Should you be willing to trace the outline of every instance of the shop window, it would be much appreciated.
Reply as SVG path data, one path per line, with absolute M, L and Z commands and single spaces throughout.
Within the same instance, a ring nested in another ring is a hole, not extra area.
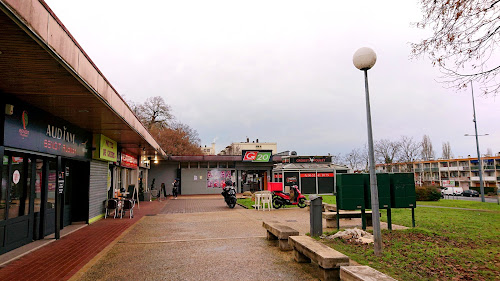
M 200 168 L 208 168 L 208 162 L 200 162 L 199 165 L 200 163 Z
M 235 168 L 235 162 L 228 162 L 228 168 Z
M 8 217 L 9 219 L 21 216 L 27 215 L 28 213 L 29 200 L 26 183 L 25 166 L 29 163 L 22 157 L 12 156 L 11 170 L 12 174 L 12 179 L 10 183 L 9 198 L 9 202 Z
M 189 165 L 190 168 L 193 169 L 197 169 L 198 167 L 198 162 L 190 162 Z
M 219 163 L 219 168 L 227 168 L 228 164 L 227 166 L 227 162 L 219 162 L 218 165 Z
M 181 168 L 187 169 L 189 165 L 189 163 L 187 162 L 181 162 L 180 165 Z
M 49 167 L 48 184 L 47 205 L 47 209 L 50 209 L 55 208 L 56 185 L 57 169 L 57 164 L 54 160 L 49 160 Z

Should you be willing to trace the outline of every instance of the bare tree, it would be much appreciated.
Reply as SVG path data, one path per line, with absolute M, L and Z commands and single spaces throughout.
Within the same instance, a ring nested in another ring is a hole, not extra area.
M 374 148 L 375 155 L 378 160 L 377 162 L 381 162 L 386 164 L 393 163 L 393 162 L 395 158 L 398 154 L 400 150 L 400 143 L 397 141 L 392 141 L 388 139 L 383 139 L 381 140 L 375 141 Z
M 423 137 L 422 144 L 421 142 L 422 148 L 421 155 L 423 160 L 427 160 L 426 161 L 431 159 L 434 158 L 434 153 L 432 145 L 432 143 L 429 136 L 428 135 L 424 135 Z
M 344 155 L 344 161 L 351 169 L 356 170 L 362 170 L 364 165 L 364 161 L 362 153 L 362 150 L 361 150 L 357 148 L 350 150 L 352 151 Z
M 438 66 L 443 74 L 440 80 L 449 87 L 460 89 L 466 88 L 470 81 L 475 81 L 479 84 L 484 95 L 492 94 L 496 95 L 500 89 L 500 79 L 495 78 L 500 74 L 500 67 L 498 59 L 498 44 L 500 40 L 500 1 L 496 0 L 419 0 L 423 14 L 422 20 L 414 25 L 418 28 L 432 28 L 433 34 L 417 43 L 412 44 L 412 57 L 416 58 L 427 55 L 433 66 Z
M 418 142 L 414 141 L 412 137 L 405 136 L 401 136 L 401 138 L 399 142 L 400 144 L 400 148 L 399 161 L 402 162 L 412 162 L 416 160 L 419 154 L 420 155 L 421 154 L 422 144 Z
M 166 104 L 163 98 L 159 96 L 147 98 L 144 103 L 140 104 L 136 103 L 131 103 L 131 108 L 134 112 L 143 125 L 148 129 L 155 127 L 164 128 L 168 127 L 170 121 L 173 120 L 173 115 L 171 114 L 171 110 L 170 106 Z
M 451 146 L 449 142 L 443 142 L 442 147 L 442 158 L 446 159 L 450 159 L 454 157 L 453 156 L 451 149 Z

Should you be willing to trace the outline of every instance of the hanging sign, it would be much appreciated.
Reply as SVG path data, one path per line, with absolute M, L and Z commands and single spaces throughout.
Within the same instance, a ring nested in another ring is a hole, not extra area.
M 63 193 L 64 187 L 64 172 L 60 172 L 59 174 L 58 181 L 58 193 L 61 194 Z

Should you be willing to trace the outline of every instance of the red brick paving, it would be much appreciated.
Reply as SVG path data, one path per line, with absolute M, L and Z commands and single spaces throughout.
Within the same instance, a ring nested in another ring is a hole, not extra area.
M 24 256 L 0 268 L 0 280 L 68 280 L 106 247 L 142 217 L 146 215 L 158 214 L 162 208 L 174 200 L 169 200 L 160 202 L 140 202 L 140 208 L 134 207 L 134 218 L 112 219 L 114 218 L 102 219 L 90 225 L 68 235 L 60 239 Z

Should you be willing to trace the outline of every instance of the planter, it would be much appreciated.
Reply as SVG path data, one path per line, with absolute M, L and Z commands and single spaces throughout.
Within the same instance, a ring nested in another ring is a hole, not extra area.
M 151 192 L 147 191 L 149 192 L 144 192 L 142 198 L 141 198 L 140 194 L 139 197 L 140 201 L 151 201 Z

